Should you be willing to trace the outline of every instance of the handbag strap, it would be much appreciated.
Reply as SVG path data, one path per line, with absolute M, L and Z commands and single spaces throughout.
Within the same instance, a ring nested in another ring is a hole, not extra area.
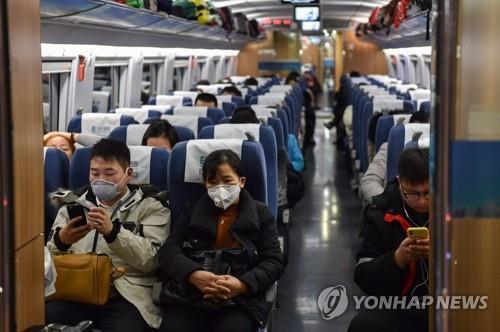
M 95 253 L 96 251 L 97 243 L 99 234 L 96 229 L 95 232 L 95 234 L 93 242 L 92 249 L 91 253 Z

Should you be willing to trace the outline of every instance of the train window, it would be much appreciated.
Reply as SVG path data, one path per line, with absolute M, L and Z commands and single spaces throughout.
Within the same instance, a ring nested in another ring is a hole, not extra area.
M 186 73 L 187 68 L 183 67 L 179 67 L 181 68 L 175 68 L 174 71 L 174 76 L 173 89 L 174 91 L 181 90 L 182 90 L 182 82 L 184 75 L 185 71 Z
M 141 99 L 143 104 L 146 104 L 150 96 L 151 97 L 157 95 L 158 85 L 158 76 L 163 59 L 159 58 L 160 59 L 154 58 L 145 59 L 143 65 L 142 82 Z
M 72 59 L 52 57 L 45 57 L 42 62 L 42 107 L 44 132 L 62 130 L 65 129 L 64 117 L 68 111 L 66 103 L 68 97 L 70 77 L 72 65 Z

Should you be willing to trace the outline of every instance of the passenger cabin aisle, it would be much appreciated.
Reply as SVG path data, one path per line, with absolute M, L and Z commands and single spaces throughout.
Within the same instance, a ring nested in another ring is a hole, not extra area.
M 323 319 L 318 308 L 317 299 L 322 290 L 330 286 L 342 285 L 346 287 L 348 296 L 363 294 L 353 281 L 353 273 L 356 262 L 355 255 L 359 247 L 358 230 L 361 211 L 361 203 L 350 187 L 350 176 L 345 167 L 341 168 L 342 155 L 338 153 L 332 141 L 333 135 L 323 127 L 322 120 L 318 119 L 315 137 L 316 145 L 313 149 L 309 149 L 306 154 L 306 169 L 304 173 L 306 192 L 301 202 L 295 207 L 290 232 L 290 249 L 288 265 L 279 285 L 279 310 L 275 311 L 274 326 L 276 332 L 295 332 L 346 331 L 350 321 L 356 313 L 351 302 L 347 311 L 341 316 L 329 321 Z

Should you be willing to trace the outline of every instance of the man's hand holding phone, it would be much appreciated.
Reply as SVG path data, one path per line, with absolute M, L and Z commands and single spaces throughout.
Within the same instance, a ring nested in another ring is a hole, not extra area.
M 428 259 L 430 247 L 429 243 L 428 229 L 424 227 L 410 227 L 407 231 L 407 235 L 408 237 L 403 240 L 397 250 L 396 250 L 394 255 L 396 263 L 400 268 L 405 268 L 409 263 L 413 261 L 417 261 L 421 259 Z

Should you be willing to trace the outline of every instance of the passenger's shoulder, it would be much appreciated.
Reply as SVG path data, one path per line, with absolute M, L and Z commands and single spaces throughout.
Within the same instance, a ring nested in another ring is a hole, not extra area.
M 398 185 L 396 181 L 393 181 L 388 183 L 382 193 L 373 197 L 371 203 L 369 204 L 368 211 L 388 210 L 396 203 L 401 199 L 399 193 Z
M 139 192 L 141 196 L 141 202 L 144 204 L 152 204 L 156 205 L 161 204 L 164 208 L 169 208 L 169 191 L 160 191 L 154 187 L 150 185 L 140 186 L 129 185 L 129 190 Z

